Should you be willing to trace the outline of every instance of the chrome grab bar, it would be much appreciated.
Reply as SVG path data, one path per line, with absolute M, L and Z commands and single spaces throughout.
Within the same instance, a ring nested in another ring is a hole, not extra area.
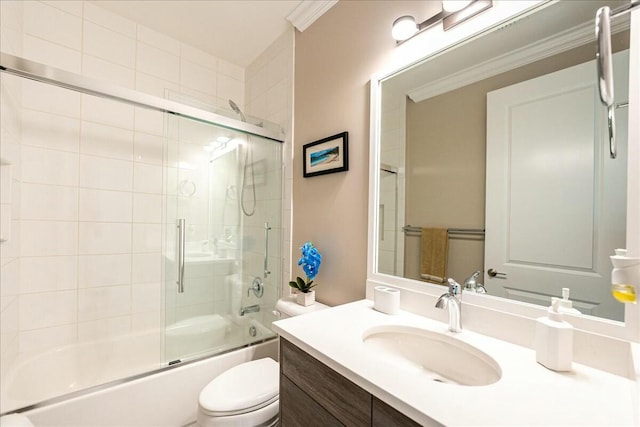
M 177 219 L 177 257 L 176 261 L 177 269 L 177 277 L 178 293 L 184 293 L 184 284 L 185 262 L 185 219 Z
M 265 244 L 264 267 L 264 278 L 267 278 L 270 273 L 271 275 L 271 273 L 268 268 L 268 264 L 269 238 L 269 232 L 272 228 L 270 227 L 268 222 L 265 222 L 264 227 Z
M 610 156 L 613 160 L 617 155 L 617 150 L 615 122 L 614 88 L 611 43 L 611 32 L 610 25 L 611 19 L 622 15 L 630 11 L 640 5 L 640 0 L 630 0 L 628 4 L 612 12 L 608 6 L 601 7 L 596 11 L 595 25 L 596 47 L 596 57 L 598 76 L 598 84 L 601 102 L 607 107 L 608 132 Z

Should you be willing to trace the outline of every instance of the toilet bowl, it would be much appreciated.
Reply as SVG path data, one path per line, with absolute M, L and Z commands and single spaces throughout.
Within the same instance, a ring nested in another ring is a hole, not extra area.
M 271 426 L 276 424 L 278 413 L 278 398 L 279 364 L 269 357 L 240 364 L 226 371 L 214 379 L 201 391 L 198 401 L 198 425 L 202 427 L 233 426 Z
M 224 372 L 212 380 L 200 393 L 198 403 L 197 426 L 202 427 L 244 427 L 275 426 L 278 422 L 279 400 L 279 364 L 269 357 L 240 364 Z M 283 298 L 277 302 L 274 314 L 281 319 L 299 315 L 329 307 L 320 303 L 307 307 L 298 306 L 292 298 Z

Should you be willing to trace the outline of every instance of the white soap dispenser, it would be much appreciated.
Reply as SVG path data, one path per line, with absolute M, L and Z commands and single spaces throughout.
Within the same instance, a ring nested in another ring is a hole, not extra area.
M 572 306 L 572 302 L 569 298 L 570 294 L 570 288 L 562 288 L 562 298 L 559 302 L 559 307 L 558 311 L 563 314 L 567 313 L 574 314 L 581 314 L 581 312 Z
M 541 317 L 537 319 L 535 348 L 536 350 L 536 361 L 546 367 L 556 371 L 570 371 L 572 366 L 573 352 L 573 326 L 564 320 L 560 311 L 560 299 L 552 297 L 552 306 L 547 309 L 547 317 Z

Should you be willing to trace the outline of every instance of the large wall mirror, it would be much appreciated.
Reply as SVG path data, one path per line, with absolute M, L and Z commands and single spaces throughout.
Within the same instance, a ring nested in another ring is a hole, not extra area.
M 370 235 L 375 236 L 374 273 L 404 278 L 436 285 L 451 277 L 462 284 L 470 278 L 483 285 L 488 295 L 548 307 L 552 296 L 561 297 L 563 288 L 569 288 L 573 306 L 583 314 L 613 321 L 624 321 L 625 307 L 611 297 L 611 266 L 609 258 L 616 248 L 626 248 L 627 146 L 629 59 L 629 16 L 612 22 L 618 150 L 617 159 L 610 158 L 608 150 L 606 109 L 599 101 L 595 55 L 594 17 L 597 9 L 605 4 L 614 9 L 629 2 L 601 0 L 546 2 L 502 26 L 492 29 L 380 80 L 378 97 L 380 116 L 377 129 L 376 226 Z

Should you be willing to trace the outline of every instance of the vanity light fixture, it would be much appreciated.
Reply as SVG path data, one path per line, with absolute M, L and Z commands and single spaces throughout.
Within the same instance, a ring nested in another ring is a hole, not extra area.
M 423 31 L 441 22 L 445 31 L 469 19 L 492 6 L 492 0 L 448 0 L 442 2 L 442 10 L 421 23 L 417 24 L 414 17 L 407 15 L 397 18 L 392 25 L 392 37 L 400 43 L 409 39 Z

